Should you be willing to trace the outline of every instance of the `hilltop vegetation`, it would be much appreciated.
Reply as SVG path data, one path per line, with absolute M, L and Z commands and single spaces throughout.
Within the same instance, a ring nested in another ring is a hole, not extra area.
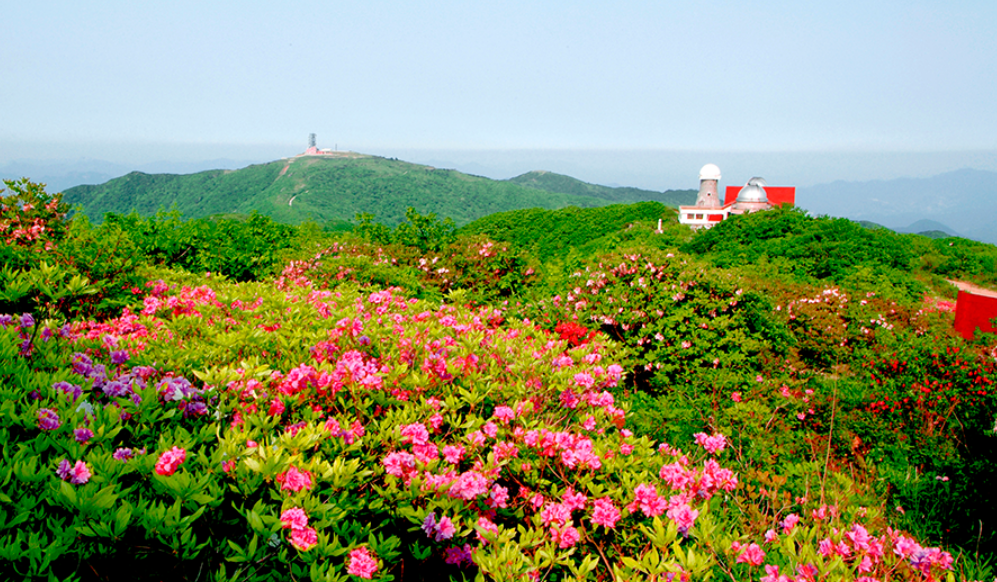
M 627 233 L 634 226 L 640 224 L 656 224 L 660 218 L 669 234 L 663 239 L 673 243 L 691 236 L 689 229 L 678 225 L 675 210 L 657 202 L 641 202 L 634 204 L 624 205 L 620 204 L 591 209 L 572 207 L 552 211 L 537 208 L 496 213 L 477 220 L 460 229 L 460 233 L 484 235 L 494 239 L 512 243 L 515 247 L 528 250 L 539 259 L 564 258 L 570 253 L 585 254 L 596 253 L 616 243 L 606 239 L 644 235 L 646 239 L 650 233 L 640 229 Z M 663 242 L 660 236 L 655 242 Z
M 433 213 L 450 218 L 459 226 L 493 213 L 524 208 L 597 207 L 624 198 L 633 202 L 658 193 L 631 189 L 614 189 L 594 186 L 567 191 L 523 186 L 513 181 L 500 181 L 378 157 L 346 154 L 341 157 L 309 156 L 291 158 L 231 171 L 210 171 L 187 175 L 151 175 L 135 172 L 100 185 L 75 187 L 65 191 L 65 201 L 71 205 L 79 204 L 92 221 L 99 222 L 105 213 L 127 214 L 132 211 L 147 217 L 161 210 L 177 209 L 184 217 L 195 219 L 215 215 L 247 215 L 254 211 L 282 222 L 293 224 L 309 221 L 324 225 L 340 225 L 361 213 L 371 214 L 378 223 L 393 226 L 403 221 L 406 209 L 411 207 L 421 214 Z M 662 198 L 679 200 L 672 192 Z
M 951 276 L 993 286 L 997 248 L 961 239 L 935 241 L 783 209 L 734 217 L 709 231 L 691 234 L 659 203 L 505 213 L 458 228 L 450 221 L 409 209 L 395 228 L 363 217 L 354 233 L 326 233 L 312 224 L 291 227 L 257 214 L 244 221 L 113 215 L 96 227 L 33 184 L 10 182 L 0 223 L 4 238 L 0 306 L 0 484 L 10 510 L 0 511 L 0 553 L 19 578 L 106 579 L 125 569 L 133 579 L 500 580 L 879 580 L 993 579 L 997 537 L 994 335 L 967 342 L 952 332 Z
M 552 192 L 599 198 L 620 203 L 647 201 L 655 201 L 666 205 L 675 207 L 694 203 L 698 192 L 694 189 L 686 190 L 670 190 L 663 192 L 650 191 L 631 187 L 612 187 L 587 183 L 572 177 L 545 171 L 532 171 L 510 179 L 507 181 L 524 186 Z

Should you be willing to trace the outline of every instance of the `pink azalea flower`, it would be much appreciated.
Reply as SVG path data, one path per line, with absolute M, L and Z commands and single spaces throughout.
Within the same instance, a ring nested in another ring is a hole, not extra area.
M 501 406 L 496 406 L 493 412 L 493 417 L 503 423 L 507 423 L 515 418 L 515 414 L 512 408 L 508 406 L 504 405 L 499 405 Z
M 541 515 L 542 522 L 546 525 L 551 525 L 562 526 L 571 521 L 571 509 L 563 503 L 551 503 L 543 508 Z
M 402 436 L 402 443 L 406 444 L 421 445 L 425 445 L 428 443 L 429 435 L 428 431 L 424 425 L 420 423 L 413 423 L 415 424 L 405 425 L 400 427 L 400 432 Z
M 183 464 L 186 458 L 186 450 L 175 446 L 172 449 L 163 453 L 158 460 L 155 466 L 155 472 L 160 475 L 167 476 L 174 474 L 179 465 Z
M 281 473 L 276 476 L 276 481 L 281 484 L 281 490 L 296 492 L 303 490 L 301 489 L 310 490 L 313 486 L 312 475 L 307 471 L 301 471 L 292 465 L 287 471 Z
M 594 524 L 603 526 L 608 529 L 614 529 L 616 523 L 620 518 L 620 511 L 607 496 L 594 501 L 593 506 L 593 512 L 591 520 Z
M 791 578 L 785 575 L 779 575 L 779 566 L 769 565 L 765 565 L 766 576 L 761 577 L 761 582 L 792 582 Z
M 487 503 L 490 507 L 494 509 L 507 507 L 507 502 L 509 498 L 508 489 L 495 483 L 492 487 Z
M 382 461 L 387 473 L 396 477 L 405 478 L 415 470 L 415 465 L 416 459 L 412 454 L 405 452 L 391 452 Z
M 487 539 L 481 533 L 486 532 L 494 535 L 498 535 L 498 526 L 486 517 L 483 516 L 478 519 L 476 525 L 478 529 L 476 536 L 484 544 L 488 543 Z
M 559 548 L 564 549 L 570 548 L 577 544 L 580 539 L 580 535 L 578 531 L 575 527 L 568 525 L 555 532 L 555 536 L 558 542 Z
M 450 517 L 442 516 L 435 528 L 436 535 L 434 539 L 438 542 L 451 539 L 456 532 L 456 528 Z
M 284 511 L 281 515 L 280 519 L 283 528 L 300 529 L 304 529 L 308 523 L 308 518 L 302 508 L 294 507 Z
M 725 435 L 718 433 L 711 435 L 707 435 L 704 433 L 697 433 L 694 435 L 696 443 L 703 447 L 711 454 L 716 454 L 720 452 L 726 447 L 727 441 Z
M 317 532 L 314 528 L 308 527 L 292 529 L 291 536 L 291 542 L 294 547 L 301 551 L 308 551 L 317 544 Z
M 479 496 L 486 494 L 490 485 L 489 481 L 486 477 L 475 471 L 467 471 L 459 476 L 449 490 L 450 497 L 458 497 L 467 500 L 472 500 Z
M 445 445 L 443 448 L 443 456 L 447 463 L 456 465 L 455 464 L 459 463 L 465 452 L 464 447 L 459 445 Z
M 699 514 L 698 510 L 694 510 L 687 504 L 682 504 L 667 511 L 667 516 L 677 524 L 679 532 L 684 535 L 688 535 L 688 530 L 693 526 L 695 521 Z
M 736 561 L 738 563 L 746 563 L 752 566 L 758 566 L 762 564 L 765 557 L 765 553 L 757 543 L 751 543 L 743 549 Z
M 563 504 L 571 510 L 583 510 L 587 502 L 587 498 L 583 493 L 575 492 L 572 487 L 568 487 L 568 488 L 562 497 Z
M 378 564 L 375 558 L 364 545 L 351 551 L 349 554 L 347 570 L 348 574 L 360 577 L 366 579 L 371 579 L 373 575 L 378 569 Z
M 573 379 L 576 385 L 584 389 L 592 388 L 594 384 L 594 380 L 592 376 L 586 372 L 582 372 L 575 374 Z
M 667 503 L 666 499 L 657 495 L 654 485 L 642 484 L 636 487 L 634 491 L 636 498 L 634 502 L 635 506 L 631 511 L 639 507 L 646 517 L 651 517 L 659 516 L 664 513 L 667 507 Z

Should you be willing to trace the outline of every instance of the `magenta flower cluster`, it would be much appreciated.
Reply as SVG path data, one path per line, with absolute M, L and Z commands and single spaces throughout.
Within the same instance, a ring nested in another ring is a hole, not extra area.
M 78 460 L 74 463 L 62 458 L 56 471 L 57 475 L 62 479 L 76 485 L 84 484 L 88 482 L 92 475 L 91 471 L 82 460 Z

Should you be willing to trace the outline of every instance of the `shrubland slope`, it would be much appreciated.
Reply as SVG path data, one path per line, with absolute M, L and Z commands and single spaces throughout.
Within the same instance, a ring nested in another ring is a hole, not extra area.
M 138 579 L 202 579 L 202 569 L 231 580 L 234 565 L 253 564 L 244 579 L 344 579 L 348 574 L 407 580 L 565 580 L 584 572 L 599 582 L 636 579 L 825 580 L 993 580 L 997 547 L 994 419 L 997 415 L 995 335 L 966 340 L 954 333 L 949 276 L 993 287 L 997 248 L 956 238 L 939 242 L 786 209 L 736 216 L 705 233 L 685 230 L 657 203 L 578 210 L 524 210 L 454 232 L 451 223 L 410 211 L 395 229 L 363 222 L 350 234 L 273 223 L 270 218 L 181 220 L 174 214 L 112 216 L 95 227 L 33 184 L 11 184 L 13 204 L 1 205 L 0 390 L 3 394 L 0 463 L 18 517 L 0 532 L 7 563 L 37 578 L 128 570 Z M 541 230 L 558 231 L 565 242 L 539 239 Z M 473 229 L 500 225 L 489 235 Z

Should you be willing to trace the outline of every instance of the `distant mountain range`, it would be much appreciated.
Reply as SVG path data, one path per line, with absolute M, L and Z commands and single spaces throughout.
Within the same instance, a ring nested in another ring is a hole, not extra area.
M 797 205 L 816 215 L 825 214 L 881 224 L 899 232 L 921 232 L 940 231 L 953 235 L 997 244 L 997 173 L 971 169 L 964 169 L 937 175 L 929 178 L 907 178 L 885 181 L 847 182 L 841 181 L 797 189 Z
M 656 192 L 631 188 L 614 188 L 585 183 L 566 176 L 545 172 L 533 172 L 508 180 L 497 180 L 390 159 L 344 152 L 329 156 L 300 156 L 234 170 L 213 170 L 184 175 L 133 172 L 98 185 L 83 185 L 64 189 L 64 201 L 81 207 L 94 222 L 108 212 L 150 215 L 161 209 L 177 208 L 187 219 L 220 214 L 247 214 L 254 210 L 284 222 L 297 223 L 307 220 L 323 223 L 351 221 L 357 213 L 370 213 L 383 224 L 394 225 L 402 220 L 407 208 L 451 218 L 459 226 L 492 213 L 525 208 L 594 207 L 623 202 L 658 201 L 675 206 L 695 202 L 696 190 Z

